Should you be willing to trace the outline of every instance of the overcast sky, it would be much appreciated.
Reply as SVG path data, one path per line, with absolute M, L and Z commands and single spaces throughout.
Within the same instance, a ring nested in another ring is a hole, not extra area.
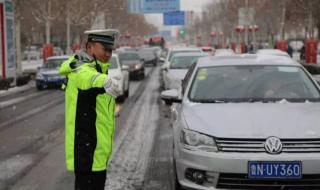
M 188 10 L 196 12 L 201 12 L 202 10 L 203 5 L 204 5 L 210 2 L 215 1 L 213 0 L 180 0 L 181 8 L 181 10 Z M 162 14 L 145 14 L 147 21 L 155 25 L 160 28 L 163 28 L 163 21 Z

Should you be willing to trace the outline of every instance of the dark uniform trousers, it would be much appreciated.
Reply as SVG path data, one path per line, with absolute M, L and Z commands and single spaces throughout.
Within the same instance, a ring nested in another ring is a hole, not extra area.
M 106 176 L 106 170 L 102 171 L 96 172 L 75 172 L 75 190 L 104 190 L 105 186 Z

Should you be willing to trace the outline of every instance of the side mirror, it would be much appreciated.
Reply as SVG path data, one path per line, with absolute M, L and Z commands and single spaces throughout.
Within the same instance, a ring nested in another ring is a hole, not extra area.
M 182 100 L 179 96 L 178 90 L 176 89 L 170 89 L 172 90 L 167 90 L 162 92 L 160 98 L 161 96 L 162 101 L 163 99 L 164 101 L 167 105 L 171 105 L 173 103 L 181 103 L 182 101 Z
M 121 70 L 129 70 L 129 66 L 125 65 L 122 65 L 121 68 Z

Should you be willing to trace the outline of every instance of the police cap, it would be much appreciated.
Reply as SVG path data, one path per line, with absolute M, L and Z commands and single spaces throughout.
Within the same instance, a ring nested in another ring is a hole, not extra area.
M 115 42 L 118 37 L 119 33 L 119 31 L 115 29 L 99 29 L 97 30 L 89 30 L 85 31 L 85 34 L 88 34 L 88 42 L 98 42 L 102 44 L 106 49 L 115 49 Z

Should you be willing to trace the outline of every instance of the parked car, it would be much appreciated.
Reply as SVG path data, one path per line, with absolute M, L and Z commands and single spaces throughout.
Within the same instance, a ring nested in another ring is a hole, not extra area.
M 38 90 L 42 90 L 48 88 L 60 88 L 63 83 L 65 82 L 66 78 L 63 76 L 59 75 L 59 71 L 58 70 L 59 66 L 66 60 L 70 57 L 66 55 L 62 55 L 64 56 L 54 56 L 50 57 L 44 62 L 42 66 L 38 68 L 36 75 L 36 87 Z
M 272 57 L 260 59 L 259 55 L 254 57 L 244 57 L 238 56 L 200 58 L 197 63 L 191 66 L 184 80 L 180 91 L 174 89 L 162 92 L 161 96 L 163 100 L 173 102 L 171 122 L 173 130 L 174 143 L 173 147 L 174 169 L 176 176 L 176 185 L 188 188 L 205 190 L 216 189 L 320 189 L 319 177 L 320 173 L 320 145 L 320 128 L 315 122 L 320 116 L 320 87 L 312 78 L 310 74 L 299 64 L 290 59 L 278 57 Z
M 203 57 L 208 55 L 204 53 L 196 53 L 190 52 L 192 53 L 178 53 L 174 55 L 169 63 L 168 67 L 164 67 L 163 83 L 165 89 L 178 89 L 181 85 L 182 80 L 184 79 L 185 75 L 187 72 L 192 63 L 196 62 L 198 58 Z
M 169 61 L 170 63 L 172 57 L 177 53 L 186 53 L 191 52 L 189 53 L 193 52 L 198 53 L 204 52 L 199 48 L 193 47 L 173 47 L 169 49 L 166 56 L 165 64 L 169 64 Z
M 140 48 L 138 51 L 140 57 L 143 61 L 145 65 L 148 65 L 153 64 L 151 65 L 156 66 L 158 62 L 158 58 L 156 53 L 153 48 Z
M 113 53 L 111 58 L 110 60 L 111 64 L 108 70 L 108 74 L 110 77 L 114 77 L 117 76 L 117 78 L 120 78 L 119 87 L 120 85 L 120 91 L 121 91 L 120 95 L 117 99 L 118 102 L 123 102 L 129 95 L 129 67 L 125 65 L 121 66 L 118 55 L 119 54 Z
M 135 79 L 143 79 L 145 76 L 145 71 L 144 64 L 140 57 L 138 53 L 134 51 L 127 51 L 125 52 L 119 52 L 118 54 L 121 65 L 127 65 L 129 68 L 129 77 Z

